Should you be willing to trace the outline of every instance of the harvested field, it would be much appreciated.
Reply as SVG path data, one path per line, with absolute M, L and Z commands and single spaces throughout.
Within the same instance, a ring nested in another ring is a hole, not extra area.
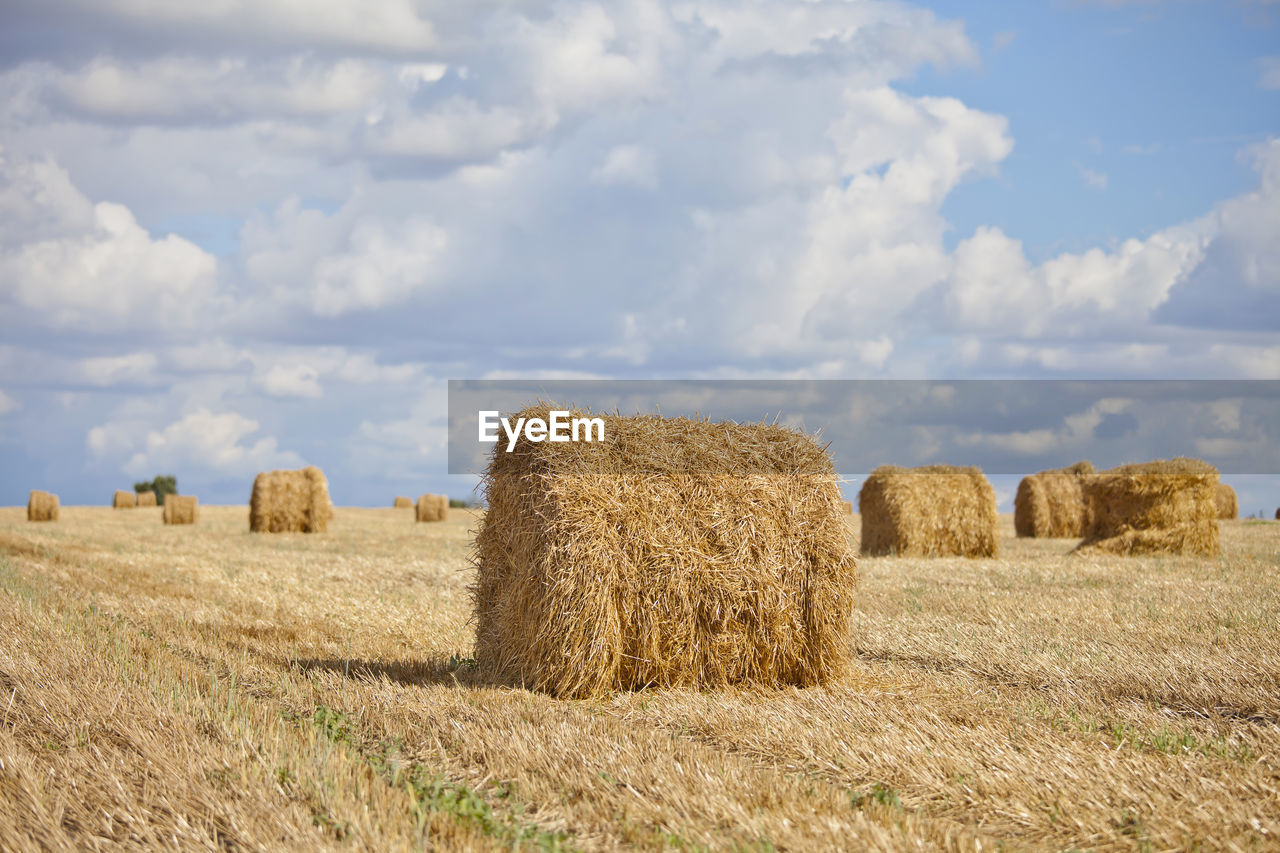
M 1221 523 L 1222 557 L 1068 555 L 1061 541 L 1015 538 L 1011 516 L 1000 518 L 1001 558 L 863 558 L 854 611 L 852 668 L 833 685 L 804 689 L 653 690 L 571 702 L 495 681 L 472 660 L 468 555 L 477 513 L 457 510 L 443 524 L 408 524 L 396 509 L 340 509 L 328 535 L 254 536 L 245 528 L 245 507 L 202 506 L 199 526 L 173 529 L 144 514 L 64 505 L 58 525 L 27 524 L 23 507 L 0 509 L 0 847 L 485 849 L 717 849 L 1272 849 L 1280 835 L 1280 524 Z

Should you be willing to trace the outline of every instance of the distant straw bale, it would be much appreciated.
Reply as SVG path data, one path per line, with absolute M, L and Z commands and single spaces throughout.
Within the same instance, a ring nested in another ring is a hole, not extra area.
M 136 499 L 136 506 L 141 507 L 153 507 L 157 506 L 157 499 L 155 491 L 149 491 L 138 492 Z
M 419 497 L 416 508 L 416 522 L 439 522 L 447 520 L 449 507 L 448 497 L 444 495 L 426 494 Z
M 199 514 L 198 505 L 198 500 L 196 496 L 181 496 L 174 494 L 168 494 L 163 505 L 163 523 L 169 525 L 197 524 Z
M 993 489 L 979 468 L 938 465 L 915 468 L 880 466 L 866 479 L 859 493 L 862 554 L 869 555 L 991 557 L 997 555 L 999 542 L 997 504 Z
M 1095 472 L 1093 465 L 1085 460 L 1069 467 L 1044 471 L 1024 477 L 1020 483 L 1016 494 L 1014 519 L 1016 532 L 1019 537 L 1054 538 L 1082 538 L 1087 523 L 1082 478 Z
M 31 522 L 57 521 L 59 517 L 60 504 L 57 495 L 38 490 L 30 490 L 27 510 L 27 519 Z
M 1218 472 L 1214 467 L 1196 459 L 1179 458 L 1173 460 L 1121 466 L 1085 478 L 1084 485 L 1089 517 L 1089 526 L 1084 539 L 1076 550 L 1085 553 L 1112 553 L 1130 555 L 1156 553 L 1218 555 L 1220 550 L 1216 495 Z
M 1217 518 L 1225 520 L 1236 519 L 1238 515 L 1238 502 L 1236 493 L 1233 487 L 1225 483 L 1219 482 L 1215 492 L 1215 504 L 1217 512 Z
M 412 508 L 414 505 L 413 501 L 407 496 L 398 496 L 394 498 L 393 507 L 396 508 Z
M 115 490 L 113 497 L 113 501 L 112 505 L 114 509 L 133 508 L 137 507 L 137 497 L 135 492 L 122 490 Z
M 476 580 L 472 590 L 477 625 L 476 656 L 482 668 L 557 696 L 576 697 L 655 686 L 704 688 L 727 684 L 812 685 L 834 678 L 848 664 L 856 569 L 835 472 L 823 447 L 807 435 L 777 425 L 744 425 L 652 416 L 603 415 L 605 442 L 534 443 L 521 438 L 512 452 L 495 450 L 483 479 L 487 508 L 476 539 Z M 546 405 L 520 411 L 519 417 L 548 417 Z
M 308 533 L 325 532 L 329 521 L 333 518 L 333 511 L 324 474 L 318 467 L 310 466 L 299 470 L 281 470 L 259 473 L 254 481 L 250 504 L 250 528 L 252 532 L 301 532 Z
M 854 506 L 852 502 L 848 501 L 842 501 L 843 512 L 847 515 L 854 515 Z

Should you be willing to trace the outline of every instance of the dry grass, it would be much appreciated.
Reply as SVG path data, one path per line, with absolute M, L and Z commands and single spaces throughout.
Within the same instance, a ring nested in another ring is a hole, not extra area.
M 1061 541 L 1015 538 L 1011 517 L 1001 518 L 1001 559 L 863 559 L 852 634 L 854 666 L 833 685 L 804 689 L 653 690 L 574 702 L 495 683 L 471 658 L 467 554 L 478 516 L 458 510 L 446 524 L 406 525 L 399 511 L 339 509 L 329 535 L 252 536 L 244 527 L 244 507 L 203 507 L 200 526 L 177 529 L 105 508 L 64 507 L 58 525 L 28 525 L 22 508 L 0 509 L 0 849 L 206 848 L 509 849 L 920 849 L 1275 849 L 1280 830 L 1280 525 L 1222 522 L 1222 557 L 1069 555 Z
M 878 468 L 867 477 L 858 493 L 861 519 L 862 554 L 872 555 L 993 557 L 998 553 L 997 504 L 993 489 L 979 468 L 941 465 L 908 468 L 886 465 Z

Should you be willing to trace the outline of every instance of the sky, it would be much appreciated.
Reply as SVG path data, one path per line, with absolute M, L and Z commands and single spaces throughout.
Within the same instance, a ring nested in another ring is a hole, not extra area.
M 1272 0 L 917 3 L 846 0 L 597 3 L 526 0 L 255 0 L 8 0 L 0 51 L 0 504 L 22 504 L 30 487 L 57 491 L 64 504 L 105 503 L 113 489 L 166 473 L 206 503 L 244 503 L 257 470 L 320 464 L 339 505 L 387 505 L 394 494 L 469 493 L 475 479 L 446 474 L 446 381 L 459 378 L 944 379 L 1280 379 L 1280 4 Z M 1277 478 L 1236 478 L 1244 512 L 1280 504 Z

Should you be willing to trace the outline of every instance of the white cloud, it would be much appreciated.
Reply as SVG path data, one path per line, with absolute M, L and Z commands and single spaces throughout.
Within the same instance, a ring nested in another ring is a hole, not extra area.
M 1109 181 L 1106 174 L 1085 166 L 1078 162 L 1074 162 L 1074 166 L 1077 172 L 1086 185 L 1091 189 L 1098 190 L 1103 190 L 1107 189 Z
M 146 382 L 154 379 L 154 373 L 158 363 L 156 356 L 150 352 L 135 352 L 120 356 L 97 357 L 85 359 L 80 362 L 80 368 L 83 375 L 90 384 L 106 387 L 124 383 Z
M 199 124 L 246 120 L 257 117 L 317 116 L 361 110 L 389 81 L 368 62 L 347 59 L 324 64 L 298 57 L 289 60 L 251 64 L 243 58 L 209 60 L 169 57 L 133 64 L 101 56 L 78 71 L 59 73 L 49 84 L 56 97 L 73 110 L 99 119 L 138 122 L 190 121 Z
M 649 189 L 654 188 L 657 182 L 656 164 L 654 154 L 642 146 L 634 145 L 619 145 L 610 149 L 602 162 L 592 172 L 592 181 L 603 186 L 628 185 Z
M 348 208 L 331 215 L 301 208 L 295 200 L 282 205 L 270 219 L 261 216 L 249 222 L 242 233 L 247 272 L 258 282 L 274 287 L 271 299 L 292 298 L 319 316 L 338 316 L 352 311 L 375 309 L 396 304 L 439 284 L 440 269 L 449 240 L 446 230 L 418 215 L 398 222 L 365 214 L 362 210 Z
M 13 398 L 7 394 L 2 390 L 0 390 L 0 415 L 6 414 L 20 408 L 20 404 Z
M 254 381 L 268 395 L 275 397 L 319 398 L 324 394 L 318 382 L 319 374 L 316 369 L 306 364 L 274 364 Z
M 1261 57 L 1257 62 L 1259 69 L 1259 76 L 1258 87 L 1267 90 L 1280 90 L 1280 56 Z
M 108 202 L 93 204 L 75 189 L 66 173 L 51 162 L 22 162 L 0 151 L 0 213 L 17 227 L 0 233 L 0 294 L 55 327 L 95 330 L 141 326 L 161 328 L 189 323 L 214 295 L 216 260 L 190 242 L 174 235 L 155 239 L 137 223 L 128 207 Z
M 140 476 L 160 471 L 211 473 L 221 475 L 248 475 L 257 471 L 278 467 L 296 467 L 303 462 L 294 452 L 280 450 L 274 437 L 249 438 L 259 429 L 259 422 L 234 412 L 214 413 L 207 409 L 199 409 L 157 431 L 147 432 L 141 446 L 128 457 L 121 470 L 133 476 Z M 139 444 L 135 439 L 123 441 L 117 436 L 113 438 L 110 424 L 90 431 L 89 441 L 91 448 L 101 455 L 126 445 L 131 449 Z

